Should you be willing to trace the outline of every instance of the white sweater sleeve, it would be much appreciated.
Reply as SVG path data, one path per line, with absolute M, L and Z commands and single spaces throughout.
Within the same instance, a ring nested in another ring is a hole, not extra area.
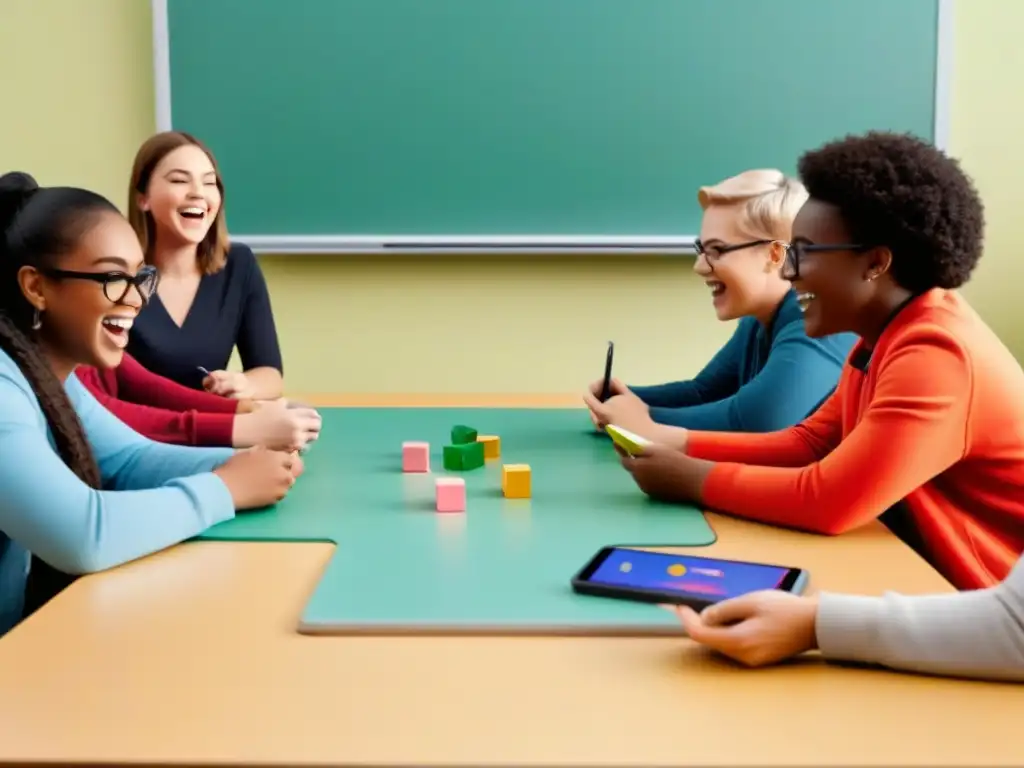
M 921 673 L 982 679 L 1024 681 L 1024 561 L 1017 562 L 1004 582 L 992 588 L 944 595 L 863 597 L 824 593 L 820 595 L 816 629 L 818 643 L 823 656 L 830 659 L 874 664 Z

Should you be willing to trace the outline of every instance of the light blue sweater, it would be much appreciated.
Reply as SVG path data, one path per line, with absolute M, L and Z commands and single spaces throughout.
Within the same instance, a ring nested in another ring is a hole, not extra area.
M 31 552 L 55 568 L 69 574 L 83 574 L 103 570 L 140 557 L 195 536 L 211 525 L 234 517 L 234 504 L 228 489 L 212 471 L 232 455 L 233 449 L 183 447 L 153 442 L 130 429 L 99 404 L 73 374 L 64 384 L 96 457 L 103 480 L 104 490 L 94 490 L 80 480 L 59 457 L 40 405 L 26 378 L 8 354 L 0 349 L 0 636 L 21 620 Z

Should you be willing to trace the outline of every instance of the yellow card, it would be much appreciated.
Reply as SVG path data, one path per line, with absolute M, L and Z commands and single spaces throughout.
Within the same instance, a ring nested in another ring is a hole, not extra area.
M 636 455 L 642 453 L 644 447 L 651 444 L 650 440 L 611 424 L 607 424 L 605 429 L 615 444 L 631 455 Z

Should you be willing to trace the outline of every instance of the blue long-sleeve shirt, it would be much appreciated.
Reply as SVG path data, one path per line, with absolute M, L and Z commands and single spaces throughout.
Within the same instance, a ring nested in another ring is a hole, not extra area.
M 30 385 L 10 356 L 0 349 L 0 581 L 0 636 L 21 620 L 31 553 L 61 572 L 72 574 L 95 572 L 141 557 L 197 535 L 213 524 L 234 517 L 234 504 L 228 489 L 212 471 L 234 454 L 231 449 L 184 447 L 153 442 L 137 434 L 102 407 L 73 374 L 64 384 L 98 462 L 104 487 L 99 491 L 82 482 L 60 458 L 39 403 Z
M 795 292 L 790 290 L 780 304 L 771 322 L 766 326 L 753 317 L 742 318 L 731 338 L 694 379 L 659 385 L 629 388 L 649 406 L 652 419 L 658 423 L 706 431 L 769 432 L 785 428 L 800 422 L 816 409 L 836 386 L 842 368 L 857 338 L 855 334 L 844 333 L 817 339 L 807 337 Z

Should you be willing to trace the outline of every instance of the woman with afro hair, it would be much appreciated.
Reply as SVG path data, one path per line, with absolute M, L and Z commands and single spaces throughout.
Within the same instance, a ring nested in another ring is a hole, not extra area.
M 817 648 L 825 659 L 859 662 L 931 674 L 1024 681 L 1024 374 L 1011 354 L 956 290 L 968 280 L 983 250 L 983 203 L 957 163 L 930 145 L 910 136 L 875 132 L 834 142 L 801 157 L 798 172 L 810 196 L 795 219 L 784 272 L 797 291 L 809 337 L 849 331 L 859 335 L 833 395 L 813 414 L 795 427 L 763 434 L 690 431 L 672 445 L 655 444 L 621 461 L 645 493 L 659 499 L 692 501 L 740 517 L 821 534 L 840 534 L 878 518 L 963 592 L 945 595 L 865 597 L 824 593 L 804 597 L 771 590 L 723 601 L 698 613 L 684 606 L 673 607 L 690 638 L 750 666 L 762 666 Z
M 767 433 L 687 431 L 673 444 L 654 444 L 638 456 L 621 458 L 642 491 L 662 500 L 693 502 L 740 518 L 834 536 L 879 519 L 960 590 L 990 587 L 1005 579 L 1024 547 L 1024 372 L 1006 347 L 957 291 L 969 278 L 982 252 L 984 210 L 976 190 L 955 161 L 931 145 L 909 135 L 874 132 L 835 141 L 802 156 L 798 173 L 810 196 L 794 221 L 784 272 L 800 298 L 807 335 L 817 337 L 849 331 L 858 335 L 834 393 L 813 414 L 794 427 Z

